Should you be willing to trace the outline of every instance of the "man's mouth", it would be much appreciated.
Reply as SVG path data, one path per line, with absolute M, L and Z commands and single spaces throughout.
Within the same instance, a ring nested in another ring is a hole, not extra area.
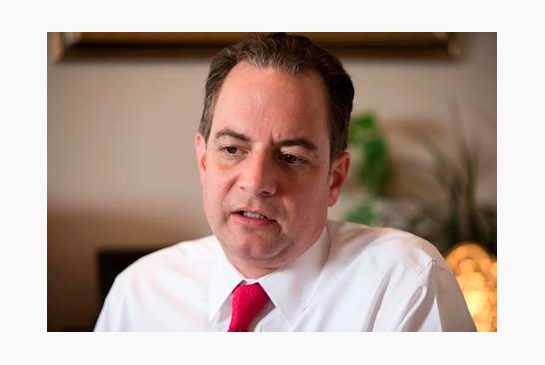
M 257 220 L 272 220 L 272 219 L 263 214 L 256 212 L 249 211 L 245 210 L 238 210 L 240 211 L 236 211 L 235 213 L 244 217 Z

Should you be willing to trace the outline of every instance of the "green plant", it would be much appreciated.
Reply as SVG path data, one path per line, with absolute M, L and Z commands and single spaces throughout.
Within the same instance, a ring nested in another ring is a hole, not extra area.
M 349 143 L 354 159 L 356 172 L 355 177 L 357 179 L 359 187 L 363 193 L 363 197 L 353 210 L 348 213 L 347 219 L 355 222 L 372 225 L 381 223 L 381 216 L 377 206 L 377 200 L 383 196 L 392 177 L 392 165 L 388 153 L 387 145 L 382 132 L 377 122 L 376 116 L 372 113 L 365 113 L 351 118 L 349 133 Z
M 418 135 L 419 140 L 432 159 L 431 168 L 420 166 L 419 172 L 431 174 L 441 194 L 441 199 L 430 203 L 423 204 L 411 218 L 407 229 L 426 238 L 435 244 L 441 252 L 445 253 L 458 243 L 465 241 L 473 241 L 483 246 L 490 252 L 495 255 L 497 250 L 497 235 L 496 212 L 495 206 L 485 206 L 477 204 L 476 193 L 476 188 L 479 175 L 479 161 L 478 144 L 470 147 L 462 125 L 457 118 L 453 118 L 456 125 L 452 134 L 455 138 L 456 155 L 453 159 L 440 144 L 422 131 Z
M 496 244 L 497 238 L 496 207 L 477 204 L 476 189 L 479 176 L 479 160 L 478 145 L 470 146 L 457 115 L 451 120 L 455 123 L 452 133 L 456 153 L 453 157 L 445 150 L 448 146 L 431 137 L 426 130 L 416 130 L 417 143 L 423 147 L 431 159 L 431 165 L 425 164 L 425 159 L 413 161 L 407 166 L 400 164 L 394 166 L 389 156 L 388 146 L 374 114 L 366 113 L 355 116 L 351 121 L 349 144 L 353 159 L 353 177 L 356 181 L 360 198 L 347 215 L 347 220 L 370 225 L 388 225 L 412 232 L 429 240 L 444 254 L 461 241 L 474 241 L 496 256 Z M 422 177 L 431 176 L 432 185 L 424 185 L 425 196 L 398 196 L 397 204 L 401 199 L 415 203 L 412 210 L 407 205 L 399 204 L 392 207 L 395 202 L 386 195 L 391 183 L 403 183 L 400 171 L 405 167 Z M 404 218 L 392 225 L 392 213 Z M 395 182 L 393 172 L 396 168 Z

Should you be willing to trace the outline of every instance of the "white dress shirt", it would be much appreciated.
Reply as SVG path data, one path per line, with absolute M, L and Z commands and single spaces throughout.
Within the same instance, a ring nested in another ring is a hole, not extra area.
M 215 236 L 180 243 L 155 252 L 140 259 L 118 275 L 106 299 L 94 331 L 226 331 L 230 322 L 232 290 L 242 281 L 259 282 L 271 300 L 249 327 L 254 331 L 475 331 L 475 327 L 455 278 L 440 254 L 430 243 L 412 234 L 389 228 L 376 228 L 344 222 L 328 221 L 318 241 L 300 257 L 287 266 L 254 280 L 244 278 L 226 258 Z

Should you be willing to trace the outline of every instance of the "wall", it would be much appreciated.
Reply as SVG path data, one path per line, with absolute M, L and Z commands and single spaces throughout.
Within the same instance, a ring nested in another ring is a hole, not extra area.
M 96 260 L 97 250 L 112 247 L 159 247 L 209 234 L 209 229 L 203 214 L 197 170 L 194 160 L 193 138 L 200 117 L 204 83 L 208 68 L 207 60 L 156 62 L 86 62 L 58 63 L 54 61 L 55 41 L 49 34 L 48 89 L 48 270 L 48 330 L 83 330 L 92 328 L 100 305 Z M 458 61 L 367 61 L 345 60 L 346 69 L 352 76 L 356 89 L 355 112 L 375 111 L 391 145 L 393 158 L 398 160 L 411 156 L 422 156 L 422 152 L 409 143 L 403 131 L 415 125 L 421 126 L 448 145 L 452 135 L 449 131 L 453 105 L 457 106 L 467 134 L 480 146 L 482 165 L 478 199 L 487 202 L 496 202 L 496 33 L 484 34 L 463 34 L 462 39 L 463 58 Z M 347 198 L 329 212 L 332 218 L 341 218 L 348 207 Z M 402 194 L 405 188 L 399 185 L 395 192 Z M 405 186 L 413 184 L 407 179 Z

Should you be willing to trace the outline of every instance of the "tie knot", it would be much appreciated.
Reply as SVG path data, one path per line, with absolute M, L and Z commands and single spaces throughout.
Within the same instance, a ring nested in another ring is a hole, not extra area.
M 233 291 L 232 304 L 232 313 L 230 325 L 228 331 L 231 332 L 247 332 L 249 324 L 264 307 L 269 299 L 268 295 L 259 283 L 248 285 L 240 285 Z

